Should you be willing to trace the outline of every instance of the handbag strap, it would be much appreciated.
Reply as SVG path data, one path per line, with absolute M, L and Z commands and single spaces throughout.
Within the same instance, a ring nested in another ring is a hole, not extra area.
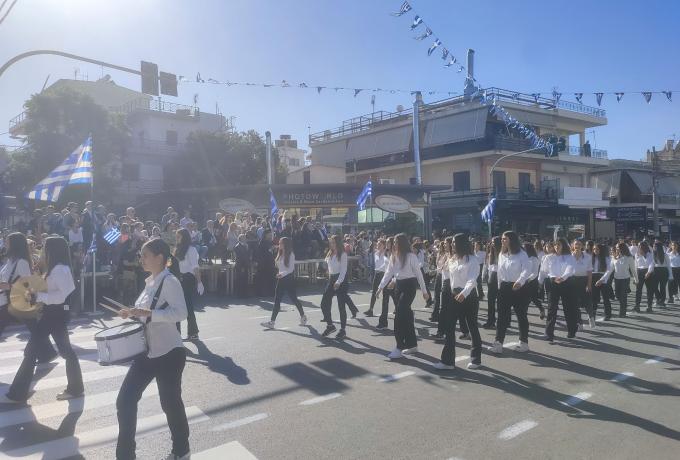
M 166 274 L 161 281 L 155 293 L 150 306 L 150 310 L 152 310 L 156 309 L 157 304 L 162 291 L 165 279 L 170 275 Z M 167 307 L 167 302 L 165 302 L 161 307 L 160 305 L 159 309 L 163 309 Z M 151 317 L 150 316 L 146 318 L 146 322 L 147 324 L 151 321 Z

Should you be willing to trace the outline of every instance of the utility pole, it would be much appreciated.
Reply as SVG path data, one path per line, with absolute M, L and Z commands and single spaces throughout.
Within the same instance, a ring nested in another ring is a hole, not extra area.
M 266 149 L 266 155 L 267 177 L 267 184 L 270 185 L 273 183 L 272 172 L 272 168 L 271 145 L 271 135 L 270 131 L 265 131 Z
M 652 148 L 652 196 L 653 204 L 652 202 L 653 210 L 653 228 L 654 236 L 660 236 L 659 228 L 658 215 L 658 199 L 657 192 L 658 178 L 659 164 L 658 155 L 654 146 Z
M 416 181 L 416 185 L 422 185 L 421 165 L 420 154 L 420 108 L 423 102 L 421 91 L 415 91 L 415 99 L 413 105 L 413 145 Z

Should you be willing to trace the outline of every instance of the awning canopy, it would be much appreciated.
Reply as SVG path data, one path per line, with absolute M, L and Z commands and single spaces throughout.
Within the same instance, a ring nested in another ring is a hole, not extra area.
M 485 136 L 487 117 L 488 119 L 488 107 L 477 108 L 477 109 L 436 118 L 433 118 L 425 121 L 425 130 L 423 138 L 423 148 L 431 147 L 482 138 Z

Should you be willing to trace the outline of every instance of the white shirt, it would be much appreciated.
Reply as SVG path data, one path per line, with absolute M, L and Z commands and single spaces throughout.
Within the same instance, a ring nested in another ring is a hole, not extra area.
M 376 272 L 385 272 L 385 271 L 387 267 L 388 259 L 384 253 L 375 252 L 374 255 L 374 268 Z
M 417 279 L 422 292 L 427 292 L 417 255 L 409 252 L 403 266 L 398 258 L 394 256 L 390 259 L 387 270 L 384 275 L 379 287 L 381 289 L 383 288 L 394 278 L 401 280 L 412 278 L 416 278 Z
M 632 256 L 634 257 L 636 256 L 638 251 L 638 247 L 635 245 L 631 246 L 629 246 L 629 250 Z
M 548 265 L 546 268 L 547 276 L 550 278 L 561 278 L 565 280 L 574 275 L 575 271 L 575 259 L 571 254 L 565 255 L 561 255 L 555 254 L 553 258 L 548 259 Z
M 479 265 L 483 265 L 485 263 L 486 257 L 486 252 L 480 250 L 475 253 L 475 256 L 478 260 Z
M 574 263 L 574 272 L 573 276 L 582 277 L 586 276 L 593 271 L 593 266 L 592 256 L 582 251 L 580 259 L 573 255 Z
M 59 264 L 54 267 L 46 278 L 47 288 L 47 292 L 41 292 L 37 293 L 36 300 L 47 305 L 58 305 L 64 303 L 71 292 L 75 291 L 75 286 L 71 270 L 67 265 Z
M 286 267 L 285 262 L 285 256 L 283 255 L 276 260 L 276 263 L 279 275 L 282 277 L 284 277 L 294 272 L 295 268 L 295 260 L 296 262 L 295 256 L 292 251 L 289 257 L 289 263 Z
M 450 280 L 451 276 L 450 275 L 449 263 L 449 259 L 448 255 L 445 255 L 442 259 L 442 282 L 447 281 L 445 280 Z
M 538 279 L 539 283 L 543 283 L 543 282 L 548 276 L 548 269 L 552 261 L 556 256 L 552 254 L 545 254 L 541 260 Z
M 448 260 L 448 265 L 451 281 L 451 290 L 458 288 L 462 289 L 461 293 L 467 298 L 471 291 L 476 288 L 476 282 L 479 272 L 479 266 L 477 257 L 473 256 L 460 258 L 459 260 L 456 256 Z
M 517 254 L 505 253 L 498 254 L 498 265 L 497 272 L 499 287 L 502 282 L 518 283 L 523 286 L 529 279 L 531 272 L 531 265 L 528 256 L 524 250 L 520 250 Z
M 611 259 L 609 256 L 605 257 L 605 267 L 600 267 L 600 260 L 599 256 L 595 255 L 592 256 L 593 260 L 593 270 L 592 268 L 593 273 L 605 273 L 609 270 L 611 263 Z
M 673 275 L 671 267 L 669 255 L 668 254 L 664 254 L 664 259 L 663 264 L 656 264 L 656 267 L 660 268 L 664 268 L 667 269 L 669 276 L 669 281 L 673 279 Z
M 148 358 L 156 358 L 164 355 L 175 348 L 183 347 L 182 339 L 175 323 L 183 321 L 187 318 L 187 310 L 183 291 L 179 280 L 166 269 L 155 277 L 151 276 L 145 280 L 145 287 L 135 303 L 135 307 L 149 310 L 160 283 L 164 279 L 163 286 L 155 308 L 145 328 L 146 341 L 149 349 Z M 143 323 L 146 318 L 141 318 Z M 165 308 L 160 308 L 166 304 Z
M 346 276 L 347 268 L 347 254 L 343 252 L 339 261 L 336 255 L 334 255 L 325 259 L 327 264 L 330 275 L 339 275 L 336 283 L 341 284 L 344 282 Z
M 179 260 L 179 269 L 181 274 L 188 273 L 194 273 L 194 270 L 199 268 L 199 256 L 198 252 L 195 247 L 191 246 L 190 245 L 185 255 L 184 260 Z
M 69 229 L 68 238 L 69 236 L 69 243 L 72 245 L 79 243 L 83 243 L 84 241 L 82 231 L 82 227 L 79 227 L 75 232 L 71 229 Z
M 672 253 L 668 253 L 670 265 L 671 267 L 676 268 L 680 267 L 680 253 L 674 253 L 670 252 Z
M 531 267 L 530 271 L 530 275 L 527 281 L 532 281 L 538 278 L 539 274 L 540 266 L 540 262 L 538 257 L 529 257 L 530 267 Z
M 16 261 L 8 260 L 2 267 L 0 270 L 0 282 L 5 283 L 9 283 L 16 280 L 20 277 L 32 275 L 29 263 L 24 259 L 20 259 Z M 3 291 L 0 295 L 0 306 L 8 305 L 9 301 L 8 299 L 9 291 Z M 13 278 L 10 280 L 10 275 Z M 12 275 L 13 270 L 14 274 Z
M 637 273 L 635 269 L 635 265 L 634 258 L 630 256 L 623 256 L 618 258 L 612 258 L 610 265 L 607 271 L 603 276 L 602 279 L 607 280 L 612 273 L 614 274 L 614 279 L 620 279 L 620 280 L 632 278 L 637 281 Z
M 635 265 L 636 269 L 647 269 L 647 273 L 652 274 L 654 270 L 654 261 L 652 252 L 650 251 L 644 256 L 641 254 L 635 254 Z
M 417 253 L 417 257 L 420 267 L 423 268 L 425 264 L 425 251 L 424 249 L 420 249 Z

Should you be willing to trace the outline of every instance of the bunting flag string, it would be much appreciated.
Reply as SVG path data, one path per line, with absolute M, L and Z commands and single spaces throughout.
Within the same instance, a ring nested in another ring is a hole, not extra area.
M 411 7 L 408 1 L 404 1 L 399 11 L 395 13 L 392 13 L 392 15 L 396 17 L 401 16 L 411 10 Z
M 620 102 L 624 95 L 624 93 L 622 92 L 617 92 L 615 93 L 617 101 L 618 102 Z
M 645 100 L 649 105 L 650 102 L 652 97 L 652 93 L 650 92 L 643 92 L 642 94 Z
M 428 28 L 426 28 L 426 32 L 421 35 L 413 38 L 416 40 L 421 41 L 428 37 L 432 35 L 432 30 Z
M 600 92 L 596 92 L 598 93 L 595 93 L 596 99 L 598 106 L 601 106 L 601 104 L 603 96 L 604 93 Z

